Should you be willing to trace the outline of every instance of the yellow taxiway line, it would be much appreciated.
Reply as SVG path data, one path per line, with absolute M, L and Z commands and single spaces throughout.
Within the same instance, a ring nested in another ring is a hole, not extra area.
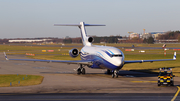
M 173 101 L 174 101 L 178 95 L 180 91 L 180 87 L 178 85 L 177 87 L 178 89 L 176 93 L 173 98 L 173 99 L 170 100 Z

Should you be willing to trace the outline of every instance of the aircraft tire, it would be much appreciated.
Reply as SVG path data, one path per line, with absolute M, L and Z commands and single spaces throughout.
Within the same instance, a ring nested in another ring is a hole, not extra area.
M 112 77 L 113 79 L 115 75 L 113 74 L 115 73 L 112 73 Z
M 118 77 L 118 73 L 117 72 L 115 76 L 116 76 L 117 79 Z
M 118 78 L 118 72 L 119 71 L 115 70 L 114 73 L 113 73 L 116 78 Z
M 77 70 L 77 74 L 80 75 L 81 73 L 81 69 L 79 67 Z
M 82 68 L 81 73 L 84 74 L 85 74 L 85 68 Z

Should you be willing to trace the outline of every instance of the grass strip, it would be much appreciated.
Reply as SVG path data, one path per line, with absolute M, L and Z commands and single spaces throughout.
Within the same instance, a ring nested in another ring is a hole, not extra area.
M 0 75 L 0 87 L 11 87 L 24 86 L 37 85 L 42 83 L 44 77 L 43 76 L 33 75 L 26 75 L 28 76 L 24 75 L 20 75 L 16 74 L 17 75 L 13 74 L 6 74 L 4 75 Z

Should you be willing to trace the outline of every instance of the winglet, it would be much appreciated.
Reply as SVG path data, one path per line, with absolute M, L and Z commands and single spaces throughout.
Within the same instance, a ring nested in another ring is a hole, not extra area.
M 5 55 L 6 60 L 10 60 L 7 58 L 5 51 L 4 53 L 4 57 Z
M 176 52 L 174 52 L 173 60 L 176 60 Z

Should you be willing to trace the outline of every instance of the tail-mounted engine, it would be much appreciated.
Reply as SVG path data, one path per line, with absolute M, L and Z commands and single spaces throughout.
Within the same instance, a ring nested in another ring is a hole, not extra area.
M 69 52 L 69 55 L 74 58 L 78 56 L 79 54 L 79 50 L 75 48 L 73 50 L 72 48 Z
M 92 43 L 94 41 L 93 37 L 88 37 L 88 42 Z

